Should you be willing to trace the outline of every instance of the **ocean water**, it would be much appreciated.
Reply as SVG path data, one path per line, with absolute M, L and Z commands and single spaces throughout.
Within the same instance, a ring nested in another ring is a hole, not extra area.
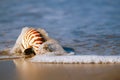
M 2 50 L 13 46 L 23 27 L 28 26 L 34 27 L 37 28 L 43 28 L 48 32 L 51 37 L 59 41 L 62 46 L 73 48 L 77 55 L 78 54 L 87 54 L 91 55 L 95 54 L 100 55 L 119 55 L 120 53 L 120 4 L 120 0 L 69 0 L 21 0 L 10 0 L 12 1 L 6 0 L 1 0 L 0 3 L 0 50 Z

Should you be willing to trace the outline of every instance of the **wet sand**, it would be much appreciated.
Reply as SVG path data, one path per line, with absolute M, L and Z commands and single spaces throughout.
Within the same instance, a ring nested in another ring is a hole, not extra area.
M 6 61 L 4 60 L 5 61 L 1 60 L 0 60 L 0 80 L 16 80 L 16 67 L 11 59 L 9 62 L 8 60 Z
M 120 64 L 48 64 L 34 63 L 28 62 L 21 59 L 17 59 L 19 60 L 9 61 L 0 61 L 0 79 L 3 80 L 120 80 L 120 75 L 119 77 L 120 71 Z

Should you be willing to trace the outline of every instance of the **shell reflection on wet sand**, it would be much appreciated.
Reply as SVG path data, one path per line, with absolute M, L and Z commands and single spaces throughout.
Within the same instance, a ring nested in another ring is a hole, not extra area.
M 120 79 L 119 75 L 120 69 L 120 64 L 48 64 L 34 63 L 28 62 L 21 59 L 17 59 L 19 60 L 14 60 L 14 62 L 16 66 L 18 74 L 18 76 L 20 79 L 21 80 L 118 80 Z

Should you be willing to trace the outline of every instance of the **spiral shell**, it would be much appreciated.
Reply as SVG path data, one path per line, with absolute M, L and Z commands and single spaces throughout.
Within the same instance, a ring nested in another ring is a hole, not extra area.
M 24 49 L 32 48 L 36 54 L 41 52 L 39 52 L 39 47 L 44 41 L 42 36 L 37 30 L 33 28 L 30 28 L 28 29 L 27 30 L 24 34 L 23 36 L 22 34 L 22 44 L 21 44 Z

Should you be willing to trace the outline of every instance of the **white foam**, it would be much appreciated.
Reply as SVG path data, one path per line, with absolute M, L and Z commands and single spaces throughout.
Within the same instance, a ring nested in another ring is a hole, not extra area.
M 42 56 L 38 55 L 34 57 L 30 60 L 33 62 L 37 62 L 48 63 L 120 63 L 120 56 L 104 56 L 90 55 L 81 55 L 77 56 L 79 55 L 74 56 L 76 55 L 68 56 Z

